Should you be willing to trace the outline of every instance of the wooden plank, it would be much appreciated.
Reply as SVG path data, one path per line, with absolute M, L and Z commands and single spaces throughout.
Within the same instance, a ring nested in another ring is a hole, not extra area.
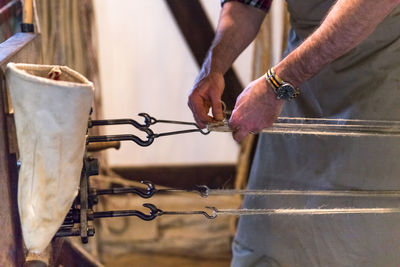
M 30 51 L 35 53 L 34 54 L 30 54 L 23 52 L 31 46 L 26 46 L 29 44 L 38 36 L 32 33 L 17 33 L 8 39 L 4 42 L 0 44 L 0 64 L 2 67 L 14 57 L 14 61 L 20 59 L 19 63 L 20 62 L 31 62 L 32 58 L 40 55 L 40 50 L 36 51 Z
M 168 6 L 173 15 L 175 20 L 189 47 L 199 67 L 200 67 L 206 56 L 215 34 L 214 30 L 208 19 L 206 14 L 198 0 L 187 0 L 183 1 L 179 0 L 165 0 Z M 232 110 L 236 101 L 237 96 L 239 95 L 243 88 L 243 87 L 234 70 L 231 67 L 224 76 L 225 78 L 225 90 L 222 97 L 223 101 L 227 104 L 228 109 Z
M 0 204 L 0 227 L 2 230 L 2 236 L 0 239 L 0 266 L 22 266 L 21 264 L 23 259 L 18 251 L 22 251 L 22 241 L 19 226 L 14 222 L 19 221 L 17 208 L 16 205 L 16 199 L 15 184 L 12 183 L 10 167 L 9 165 L 11 160 L 9 156 L 8 149 L 7 122 L 5 114 L 0 111 Z M 4 109 L 3 101 L 0 101 L 0 107 L 1 111 Z M 0 87 L 0 92 L 5 89 L 3 81 Z
M 180 189 L 190 188 L 196 185 L 206 185 L 212 188 L 233 188 L 233 185 L 236 174 L 236 166 L 233 164 L 224 164 L 212 165 L 206 164 L 208 165 L 195 165 L 173 166 L 159 166 L 137 167 L 119 167 L 113 168 L 114 172 L 122 176 L 123 178 L 135 181 L 147 180 L 152 182 L 155 184 L 175 188 L 182 188 Z
M 10 61 L 21 62 L 37 62 L 37 56 L 41 54 L 37 52 L 37 44 L 36 35 L 32 34 L 16 34 L 5 42 L 0 45 L 0 140 L 0 229 L 2 229 L 2 238 L 0 238 L 0 266 L 22 266 L 24 261 L 24 252 L 17 205 L 17 195 L 16 140 L 13 120 L 12 116 L 8 114 L 9 106 L 4 72 L 6 64 Z
M 105 267 L 100 262 L 87 252 L 80 246 L 73 242 L 69 239 L 65 239 L 61 241 L 62 245 L 57 249 L 54 249 L 58 251 L 54 253 L 53 257 L 57 257 L 51 265 L 54 266 L 82 267 Z M 53 243 L 53 249 L 59 247 L 59 245 Z

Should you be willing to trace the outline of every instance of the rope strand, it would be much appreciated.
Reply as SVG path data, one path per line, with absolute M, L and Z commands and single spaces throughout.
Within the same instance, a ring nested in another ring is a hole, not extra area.
M 334 190 L 264 190 L 252 189 L 243 190 L 221 189 L 208 189 L 208 195 L 252 195 L 275 196 L 312 196 L 335 197 L 378 197 L 393 198 L 400 197 L 400 191 L 392 190 Z
M 322 215 L 345 214 L 379 214 L 400 213 L 400 208 L 334 208 L 332 209 L 213 209 L 213 216 L 223 215 L 247 216 L 252 215 Z
M 400 136 L 400 121 L 389 121 L 367 120 L 328 119 L 318 118 L 302 118 L 280 117 L 276 121 L 271 128 L 263 129 L 262 133 L 296 134 L 326 135 L 339 136 L 351 136 L 355 137 L 368 136 Z M 228 120 L 223 120 L 225 121 L 210 124 L 206 127 L 209 131 L 222 132 L 228 132 L 232 131 L 229 127 Z

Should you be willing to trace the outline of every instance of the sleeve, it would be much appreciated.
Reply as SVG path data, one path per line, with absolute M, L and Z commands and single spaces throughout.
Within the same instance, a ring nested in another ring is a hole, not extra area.
M 253 7 L 261 9 L 266 12 L 270 9 L 272 2 L 272 0 L 221 0 L 221 6 L 222 6 L 227 2 L 233 2 L 231 1 L 239 2 L 244 4 L 249 5 Z

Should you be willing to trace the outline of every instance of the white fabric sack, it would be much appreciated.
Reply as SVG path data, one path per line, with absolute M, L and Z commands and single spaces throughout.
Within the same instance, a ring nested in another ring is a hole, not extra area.
M 93 98 L 93 84 L 80 74 L 64 66 L 59 66 L 20 64 L 9 63 L 7 67 L 6 76 L 13 106 L 16 126 L 21 165 L 18 186 L 18 204 L 24 241 L 28 250 L 33 253 L 41 253 L 48 245 L 62 223 L 78 192 L 85 145 L 85 137 L 89 115 Z

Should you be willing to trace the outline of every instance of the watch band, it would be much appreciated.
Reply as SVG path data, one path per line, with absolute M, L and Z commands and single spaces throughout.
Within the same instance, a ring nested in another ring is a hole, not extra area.
M 299 94 L 299 90 L 295 88 L 291 84 L 284 81 L 276 74 L 273 68 L 270 68 L 265 75 L 265 77 L 266 81 L 270 84 L 274 91 L 277 96 L 278 99 L 283 99 L 288 100 L 296 98 Z
M 281 78 L 277 75 L 273 69 L 274 68 L 270 68 L 267 72 L 266 74 L 266 78 L 267 82 L 274 88 L 274 90 L 280 89 L 278 88 L 283 85 L 283 82 Z

